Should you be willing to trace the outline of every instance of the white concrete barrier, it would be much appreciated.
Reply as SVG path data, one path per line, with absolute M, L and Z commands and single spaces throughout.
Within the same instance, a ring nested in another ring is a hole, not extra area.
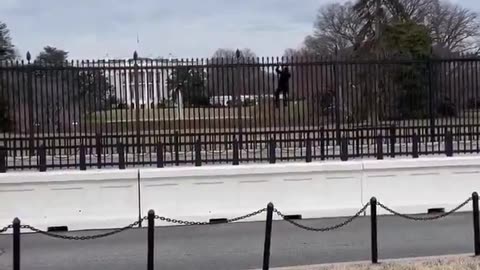
M 0 174 L 0 226 L 10 224 L 15 217 L 19 217 L 22 223 L 34 226 L 44 230 L 49 227 L 68 226 L 69 230 L 114 228 L 121 227 L 138 220 L 139 207 L 138 198 L 138 170 L 126 170 L 122 171 L 116 170 L 93 170 L 89 171 L 54 171 L 42 173 L 34 172 L 17 172 Z
M 364 161 L 363 191 L 363 202 L 367 203 L 373 195 L 385 205 L 402 213 L 411 214 L 427 213 L 429 209 L 442 208 L 449 211 L 470 197 L 473 191 L 480 191 L 480 157 L 437 157 L 436 158 L 400 159 L 378 161 L 374 160 Z M 471 203 L 460 210 L 471 211 Z M 378 214 L 387 214 L 387 212 L 379 207 Z
M 224 166 L 152 169 L 141 169 L 141 201 L 142 215 L 146 215 L 149 209 L 154 209 L 157 214 L 169 217 L 197 221 L 208 221 L 212 219 L 237 217 L 267 206 L 267 202 L 273 202 L 276 208 L 288 215 L 298 214 L 305 218 L 341 216 L 347 216 L 352 214 L 362 207 L 361 190 L 361 175 L 362 163 L 353 161 L 347 163 L 337 162 L 302 164 L 255 165 L 235 166 L 228 165 Z M 266 214 L 262 214 L 247 220 L 264 220 Z

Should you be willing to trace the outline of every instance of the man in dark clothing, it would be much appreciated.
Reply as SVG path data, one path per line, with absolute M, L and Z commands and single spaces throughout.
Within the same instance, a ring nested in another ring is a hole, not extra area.
M 283 67 L 281 71 L 277 66 L 276 71 L 276 73 L 279 74 L 279 80 L 278 87 L 275 93 L 275 104 L 278 109 L 279 106 L 279 102 L 280 104 L 279 97 L 281 92 L 283 96 L 283 102 L 284 106 L 287 106 L 288 102 L 289 82 L 291 75 L 289 71 L 288 67 Z

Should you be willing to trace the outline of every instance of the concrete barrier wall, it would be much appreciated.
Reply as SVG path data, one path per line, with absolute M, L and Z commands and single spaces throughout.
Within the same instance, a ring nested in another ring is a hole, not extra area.
M 28 172 L 24 173 L 12 173 L 0 174 L 0 224 L 11 224 L 14 217 L 19 217 L 24 224 L 28 224 L 45 230 L 49 227 L 68 226 L 69 230 L 113 228 L 126 225 L 138 219 L 138 170 L 104 170 L 102 171 L 55 171 L 43 173 Z
M 352 214 L 362 207 L 361 190 L 361 162 L 351 162 L 347 163 L 333 162 L 331 163 L 299 164 L 230 166 L 174 169 L 147 169 L 141 171 L 141 194 L 142 215 L 146 215 L 149 209 L 153 209 L 159 214 L 180 219 L 199 221 L 206 221 L 219 218 L 230 218 L 246 214 L 264 207 L 272 201 L 278 209 L 288 215 L 301 214 L 303 218 L 342 216 L 347 216 Z M 265 214 L 248 219 L 251 220 L 265 220 Z
M 432 208 L 444 208 L 448 211 L 469 197 L 473 191 L 480 191 L 480 157 L 454 157 L 450 158 L 433 158 L 357 161 L 341 162 L 270 164 L 231 166 L 190 167 L 134 170 L 56 171 L 41 173 L 33 172 L 0 174 L 0 225 L 9 224 L 16 215 L 25 223 L 43 229 L 59 226 L 68 226 L 69 230 L 112 228 L 124 226 L 147 214 L 148 209 L 154 209 L 158 215 L 192 221 L 207 221 L 211 219 L 230 218 L 247 214 L 267 206 L 272 201 L 279 210 L 288 215 L 300 215 L 304 218 L 350 216 L 360 209 L 373 196 L 386 205 L 403 213 L 425 213 Z M 264 220 L 265 214 L 250 218 L 246 221 Z M 388 213 L 379 208 L 379 215 Z M 463 211 L 470 211 L 469 204 Z M 156 222 L 160 225 L 173 225 L 164 223 Z
M 427 158 L 375 161 L 377 160 L 363 161 L 364 166 L 362 186 L 364 202 L 365 204 L 373 195 L 381 202 L 389 207 L 402 213 L 412 214 L 419 213 L 427 213 L 428 209 L 443 208 L 447 211 L 457 206 L 471 195 L 473 191 L 480 191 L 480 157 L 454 157 L 452 158 Z M 471 211 L 470 203 L 460 211 Z M 378 208 L 378 214 L 388 214 L 385 210 Z

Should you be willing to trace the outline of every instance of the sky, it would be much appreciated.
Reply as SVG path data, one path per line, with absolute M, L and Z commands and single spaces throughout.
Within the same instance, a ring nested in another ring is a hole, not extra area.
M 194 58 L 211 57 L 217 48 L 250 48 L 259 56 L 281 56 L 286 48 L 298 48 L 306 36 L 312 32 L 316 13 L 321 6 L 333 2 L 328 0 L 105 0 L 0 0 L 0 21 L 7 23 L 14 43 L 22 57 L 29 51 L 35 56 L 45 46 L 49 45 L 68 51 L 71 59 L 126 58 L 132 56 L 136 49 L 142 57 L 158 57 Z M 453 1 L 480 11 L 480 0 L 456 0 Z

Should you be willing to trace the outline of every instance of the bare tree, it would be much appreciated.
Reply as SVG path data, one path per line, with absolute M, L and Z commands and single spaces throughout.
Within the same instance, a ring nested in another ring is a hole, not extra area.
M 428 18 L 427 24 L 431 30 L 432 38 L 436 46 L 452 52 L 466 52 L 478 49 L 478 44 L 475 44 L 475 40 L 480 36 L 480 19 L 478 13 L 462 7 L 458 5 L 437 1 L 435 2 Z

